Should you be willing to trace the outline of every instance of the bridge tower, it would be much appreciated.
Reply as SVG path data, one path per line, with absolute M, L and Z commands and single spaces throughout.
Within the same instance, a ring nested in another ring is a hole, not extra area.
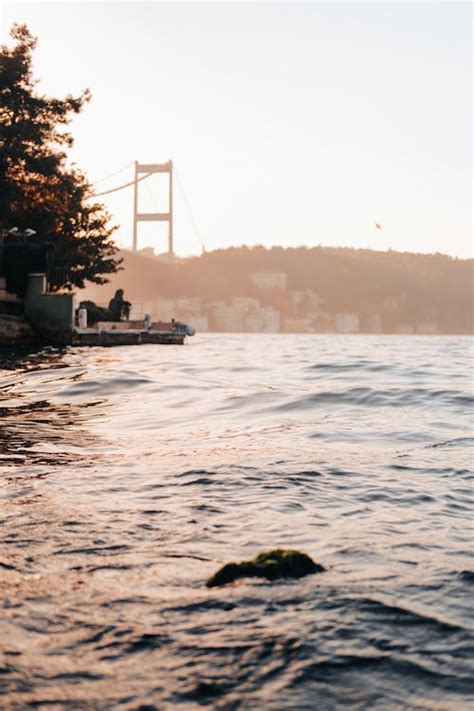
M 137 251 L 138 222 L 160 221 L 168 223 L 168 255 L 170 259 L 174 259 L 173 238 L 173 168 L 172 159 L 167 162 L 160 164 L 141 164 L 135 161 L 134 200 L 133 241 L 133 251 Z M 150 213 L 138 213 L 138 182 L 155 173 L 166 173 L 169 177 L 168 206 L 168 211 L 163 213 L 154 212 Z

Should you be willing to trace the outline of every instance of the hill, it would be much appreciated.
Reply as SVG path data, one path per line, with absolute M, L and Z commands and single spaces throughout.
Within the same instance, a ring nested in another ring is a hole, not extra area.
M 167 263 L 150 254 L 122 251 L 124 270 L 111 277 L 110 284 L 104 287 L 89 286 L 80 296 L 104 303 L 108 301 L 116 288 L 124 288 L 129 301 L 145 303 L 147 310 L 174 309 L 177 317 L 206 317 L 210 329 L 222 330 L 228 322 L 231 326 L 227 330 L 246 330 L 404 332 L 473 333 L 473 260 L 462 260 L 439 254 L 420 254 L 319 247 L 312 248 L 238 247 L 206 253 L 200 256 Z M 269 320 L 278 327 L 257 327 L 256 316 L 271 315 L 271 309 L 278 314 Z M 241 312 L 242 328 L 236 328 L 240 322 L 234 312 Z M 244 324 L 253 315 L 250 328 Z

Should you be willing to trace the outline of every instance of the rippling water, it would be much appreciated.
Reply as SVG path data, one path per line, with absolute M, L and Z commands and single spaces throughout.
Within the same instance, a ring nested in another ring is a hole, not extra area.
M 2 358 L 0 374 L 0 596 L 0 686 L 3 708 L 133 709 L 140 710 L 211 707 L 217 709 L 468 709 L 473 701 L 471 606 L 473 581 L 471 503 L 473 470 L 472 389 L 472 340 L 463 337 L 209 336 L 192 338 L 185 347 L 163 346 L 53 350 Z M 295 581 L 273 582 L 246 580 L 221 589 L 206 589 L 204 580 L 226 561 L 250 557 L 270 547 L 295 547 L 327 567 L 327 572 Z

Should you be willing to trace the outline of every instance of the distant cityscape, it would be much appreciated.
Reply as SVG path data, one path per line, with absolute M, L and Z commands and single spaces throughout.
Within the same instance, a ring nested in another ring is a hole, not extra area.
M 383 323 L 381 314 L 360 315 L 356 312 L 344 311 L 333 313 L 325 309 L 325 299 L 310 289 L 289 291 L 287 287 L 287 274 L 282 272 L 256 272 L 249 275 L 254 285 L 261 289 L 278 289 L 290 298 L 292 306 L 292 315 L 283 314 L 275 307 L 262 304 L 259 299 L 250 297 L 235 297 L 228 303 L 223 300 L 207 300 L 196 296 L 192 297 L 160 298 L 147 302 L 136 304 L 132 310 L 132 318 L 138 318 L 147 313 L 155 320 L 168 320 L 175 318 L 192 324 L 199 332 L 295 333 L 382 333 Z M 416 324 L 404 323 L 397 324 L 396 332 L 402 334 L 434 334 L 438 331 L 436 322 L 427 320 Z M 397 306 L 389 303 L 384 306 Z
M 460 260 L 437 254 L 432 255 L 318 247 L 294 249 L 254 247 L 240 247 L 206 253 L 198 257 L 171 261 L 155 256 L 150 248 L 139 252 L 123 251 L 123 270 L 112 276 L 110 284 L 103 286 L 91 285 L 78 295 L 82 299 L 91 299 L 100 304 L 106 304 L 116 288 L 124 288 L 132 306 L 131 318 L 141 318 L 148 313 L 154 321 L 175 319 L 193 325 L 198 332 L 263 333 L 375 333 L 416 334 L 473 333 L 473 260 Z

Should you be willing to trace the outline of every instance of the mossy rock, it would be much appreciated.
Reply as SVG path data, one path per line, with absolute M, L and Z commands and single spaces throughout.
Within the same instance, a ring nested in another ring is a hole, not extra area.
M 207 580 L 206 587 L 213 587 L 222 586 L 242 578 L 259 577 L 272 581 L 281 578 L 297 578 L 325 571 L 324 567 L 316 563 L 307 555 L 298 551 L 292 550 L 277 549 L 260 553 L 252 560 L 226 564 Z

